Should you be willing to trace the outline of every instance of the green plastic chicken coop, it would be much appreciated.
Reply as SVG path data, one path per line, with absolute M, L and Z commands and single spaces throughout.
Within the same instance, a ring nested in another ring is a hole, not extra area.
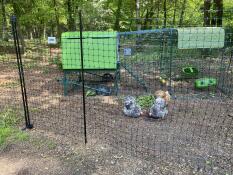
M 118 68 L 117 63 L 117 32 L 98 32 L 95 31 L 91 32 L 83 32 L 82 38 L 83 40 L 83 66 L 85 73 L 89 73 L 96 74 L 104 72 L 106 73 L 104 75 L 111 75 L 110 73 L 116 74 Z M 64 32 L 61 37 L 62 55 L 62 66 L 64 73 L 63 86 L 64 84 L 64 94 L 67 95 L 67 86 L 72 83 L 67 77 L 68 73 L 74 72 L 81 73 L 81 58 L 80 54 L 81 50 L 80 45 L 80 32 Z M 80 85 L 76 81 L 75 84 Z

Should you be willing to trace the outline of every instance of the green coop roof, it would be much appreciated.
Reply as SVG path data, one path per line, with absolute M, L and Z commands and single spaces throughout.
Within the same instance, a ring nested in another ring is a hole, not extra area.
M 109 32 L 93 31 L 86 31 L 88 32 L 83 32 L 83 36 L 84 40 L 86 38 L 98 37 L 96 38 L 104 38 L 104 37 L 108 38 L 113 37 L 111 38 L 116 38 L 117 34 L 117 32 Z M 61 36 L 63 39 L 68 38 L 76 38 L 74 37 L 80 38 L 80 32 L 66 32 L 61 34 L 63 35 Z

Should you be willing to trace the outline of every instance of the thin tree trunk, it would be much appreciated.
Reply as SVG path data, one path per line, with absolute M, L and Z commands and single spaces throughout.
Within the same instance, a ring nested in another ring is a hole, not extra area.
M 210 27 L 210 22 L 211 22 L 210 18 L 210 14 L 211 0 L 205 0 L 204 3 L 204 26 L 208 27 L 209 25 Z
M 57 32 L 57 37 L 60 38 L 61 31 L 60 30 L 60 26 L 59 17 L 58 13 L 57 4 L 56 0 L 53 0 L 54 9 L 55 15 L 56 24 Z
M 137 30 L 141 30 L 141 26 L 140 13 L 140 0 L 136 0 L 136 16 L 137 26 Z
M 176 10 L 177 6 L 177 0 L 175 0 L 174 3 L 174 7 L 173 20 L 173 26 L 175 26 L 176 20 L 176 12 L 177 8 Z
M 168 1 L 164 0 L 163 11 L 164 9 L 164 24 L 163 25 L 165 29 L 167 25 L 167 2 Z
M 211 15 L 210 19 L 211 17 L 211 26 L 216 26 L 217 22 L 217 20 L 216 11 L 217 11 L 215 2 L 213 2 L 211 12 L 210 16 Z
M 33 32 L 31 30 L 30 35 L 30 39 L 33 40 Z
M 145 17 L 143 27 L 142 25 L 143 30 L 147 29 L 147 25 L 149 16 L 149 11 L 150 10 L 146 9 L 146 16 Z
M 71 0 L 67 0 L 67 6 L 68 18 L 67 23 L 68 21 L 68 30 L 71 31 L 75 31 L 75 19 L 73 17 L 73 10 L 72 9 L 73 5 Z
M 216 14 L 216 18 L 217 18 L 216 22 L 218 27 L 221 27 L 222 25 L 223 11 L 223 0 L 214 0 L 214 2 L 216 6 L 216 12 L 217 10 Z
M 183 24 L 184 14 L 186 7 L 187 0 L 184 0 L 183 3 L 180 17 L 179 26 L 182 26 Z
M 160 27 L 159 26 L 159 21 L 160 21 L 159 17 L 160 11 L 160 1 L 158 1 L 157 12 L 156 24 L 156 28 Z
M 150 18 L 152 18 L 154 14 L 153 10 L 154 12 L 154 7 L 153 0 L 150 1 L 151 7 L 149 11 L 148 7 L 146 10 L 146 14 L 143 26 L 143 29 L 147 29 L 151 28 L 152 19 Z M 148 26 L 148 22 L 150 21 L 150 26 Z
M 7 22 L 6 17 L 5 4 L 6 4 L 5 0 L 1 0 L 2 12 L 2 39 L 6 41 L 8 41 L 7 28 Z
M 114 28 L 114 30 L 119 31 L 120 27 L 120 23 L 119 25 L 120 21 L 121 13 L 122 1 L 123 0 L 118 0 L 118 5 L 116 13 L 116 18 Z
M 46 32 L 47 34 L 46 29 L 46 24 L 44 24 L 43 37 L 45 41 L 46 39 Z

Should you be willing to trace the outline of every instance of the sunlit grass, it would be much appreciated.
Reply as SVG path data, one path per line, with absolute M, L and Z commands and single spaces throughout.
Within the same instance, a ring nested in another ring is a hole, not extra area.
M 7 88 L 15 88 L 21 85 L 19 83 L 18 81 L 11 81 L 13 82 L 9 82 L 2 84 L 0 84 L 0 87 Z
M 6 109 L 0 112 L 0 147 L 8 143 L 6 142 L 23 141 L 24 141 L 28 139 L 29 138 L 28 134 L 24 132 L 17 128 L 17 126 L 19 123 L 21 119 L 20 113 L 13 109 Z

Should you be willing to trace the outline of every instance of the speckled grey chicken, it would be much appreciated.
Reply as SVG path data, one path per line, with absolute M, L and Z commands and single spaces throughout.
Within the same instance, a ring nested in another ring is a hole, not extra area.
M 156 99 L 151 108 L 150 107 L 150 111 L 149 116 L 155 118 L 163 118 L 168 115 L 168 108 L 167 110 L 168 103 L 170 100 L 170 95 L 168 91 L 165 92 L 165 91 L 160 90 L 155 92 Z
M 156 98 L 156 99 L 154 103 L 150 109 L 150 116 L 154 118 L 164 118 L 168 113 L 167 107 L 165 99 L 164 99 L 160 97 Z
M 135 98 L 131 96 L 127 96 L 124 100 L 124 107 L 123 111 L 125 115 L 131 117 L 135 117 L 135 118 L 140 116 L 142 113 L 141 107 L 136 103 L 136 99 Z

